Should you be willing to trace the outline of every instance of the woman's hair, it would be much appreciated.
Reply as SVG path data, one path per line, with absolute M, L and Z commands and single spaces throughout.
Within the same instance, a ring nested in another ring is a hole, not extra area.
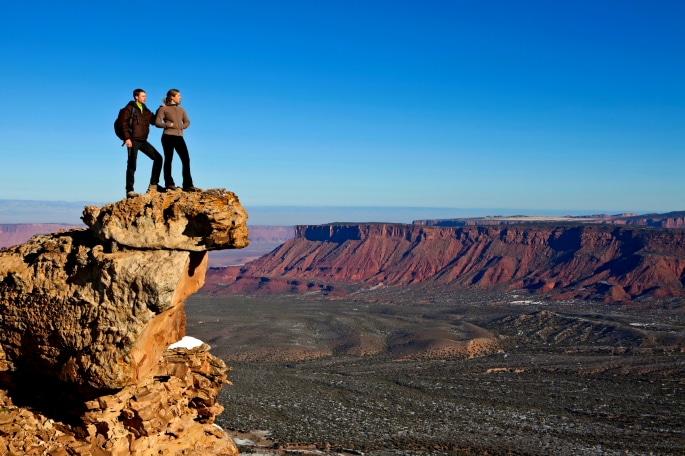
M 171 103 L 171 98 L 177 94 L 181 92 L 180 91 L 176 89 L 170 89 L 167 93 L 165 101 L 167 105 L 168 104 Z

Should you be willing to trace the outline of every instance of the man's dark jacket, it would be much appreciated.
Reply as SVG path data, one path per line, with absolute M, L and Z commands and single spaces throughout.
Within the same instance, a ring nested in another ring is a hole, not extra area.
M 121 126 L 126 140 L 130 139 L 137 140 L 146 141 L 148 137 L 150 129 L 150 124 L 154 122 L 154 113 L 148 109 L 146 105 L 143 105 L 143 112 L 139 109 L 135 101 L 130 101 L 121 117 L 122 126 Z M 131 126 L 131 132 L 128 127 L 129 121 Z M 131 117 L 132 115 L 134 120 L 130 123 Z M 134 115 L 133 110 L 137 110 Z

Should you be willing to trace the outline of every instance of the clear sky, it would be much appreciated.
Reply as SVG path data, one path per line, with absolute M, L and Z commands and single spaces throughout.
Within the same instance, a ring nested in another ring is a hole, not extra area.
M 163 2 L 27 1 L 4 3 L 0 19 L 0 93 L 5 104 L 0 112 L 0 199 L 18 200 L 114 202 L 124 197 L 126 154 L 112 128 L 113 120 L 138 86 L 148 91 L 148 104 L 154 111 L 169 88 L 180 88 L 192 125 L 186 132 L 195 184 L 203 188 L 226 188 L 237 193 L 249 212 L 250 206 L 369 206 L 663 212 L 685 208 L 685 0 L 579 0 L 321 1 L 167 1 Z M 136 175 L 136 191 L 146 190 L 152 162 L 141 154 Z M 153 128 L 150 140 L 161 153 L 160 130 Z M 176 183 L 180 183 L 180 159 L 173 160 Z

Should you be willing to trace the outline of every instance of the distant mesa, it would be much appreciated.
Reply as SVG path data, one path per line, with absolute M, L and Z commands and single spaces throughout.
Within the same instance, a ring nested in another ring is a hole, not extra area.
M 657 227 L 664 228 L 685 228 L 685 211 L 676 211 L 663 214 L 653 214 L 639 215 L 635 213 L 625 213 L 613 215 L 599 214 L 584 216 L 528 216 L 524 215 L 445 219 L 429 219 L 412 221 L 415 225 L 453 227 L 464 226 L 477 226 L 523 224 L 602 224 Z
M 41 223 L 22 223 L 20 224 L 0 224 L 0 248 L 8 247 L 21 244 L 27 241 L 35 235 L 52 233 L 66 229 L 77 228 L 77 225 L 73 224 Z
M 203 292 L 218 294 L 268 293 L 317 293 L 336 296 L 369 292 L 382 287 L 406 287 L 457 291 L 466 289 L 497 290 L 521 289 L 556 300 L 583 299 L 617 302 L 646 298 L 664 298 L 685 296 L 685 229 L 654 229 L 641 224 L 641 220 L 629 217 L 613 224 L 583 221 L 556 223 L 545 221 L 540 223 L 520 222 L 469 224 L 462 226 L 429 226 L 425 224 L 341 224 L 297 226 L 295 237 L 272 252 L 241 267 L 233 267 L 209 273 Z M 643 220 L 663 220 L 663 226 L 674 226 L 681 213 L 671 213 L 663 217 L 653 216 Z
M 185 454 L 191 450 L 205 454 L 237 454 L 237 446 L 212 423 L 223 409 L 217 401 L 219 390 L 227 380 L 227 366 L 208 352 L 209 346 L 167 349 L 186 335 L 185 299 L 203 286 L 207 267 L 207 250 L 238 248 L 248 245 L 247 214 L 235 194 L 222 189 L 195 193 L 145 194 L 102 207 L 86 206 L 83 218 L 90 229 L 72 229 L 34 237 L 24 244 L 0 251 L 0 388 L 0 405 L 11 418 L 0 421 L 0 454 L 26 454 L 35 444 L 52 454 L 146 454 L 151 445 L 165 454 Z M 71 438 L 41 428 L 49 417 L 81 424 L 70 425 Z M 17 425 L 24 418 L 25 433 L 5 432 L 4 426 Z M 31 409 L 31 413 L 14 403 L 14 399 Z M 37 391 L 50 391 L 49 398 Z

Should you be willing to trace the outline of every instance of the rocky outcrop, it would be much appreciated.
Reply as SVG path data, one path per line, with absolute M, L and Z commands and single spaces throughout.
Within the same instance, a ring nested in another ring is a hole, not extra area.
M 76 229 L 34 237 L 28 243 L 0 251 L 0 383 L 12 393 L 8 398 L 22 397 L 35 410 L 56 414 L 71 424 L 60 425 L 64 435 L 69 428 L 77 441 L 58 436 L 72 452 L 62 454 L 180 454 L 238 454 L 234 444 L 211 424 L 223 408 L 215 401 L 226 378 L 227 367 L 208 352 L 208 347 L 169 350 L 169 346 L 186 335 L 185 299 L 203 286 L 207 267 L 207 250 L 247 246 L 247 215 L 235 195 L 222 189 L 197 193 L 146 194 L 100 208 L 86 207 L 83 218 L 92 229 Z M 6 433 L 0 421 L 0 448 L 16 446 L 16 433 Z M 54 392 L 50 398 L 31 399 L 31 389 L 46 388 Z M 58 406 L 46 405 L 64 399 Z M 30 385 L 38 378 L 42 385 Z
M 236 195 L 223 189 L 216 189 L 198 193 L 174 192 L 144 194 L 134 198 L 130 198 L 102 207 L 88 206 L 84 209 L 83 220 L 90 228 L 97 238 L 103 241 L 112 241 L 128 247 L 151 249 L 166 249 L 196 251 L 218 250 L 232 248 L 243 248 L 249 244 L 246 222 L 247 216 Z
M 685 231 L 596 225 L 554 226 L 549 224 L 458 227 L 439 227 L 393 224 L 366 224 L 358 225 L 296 226 L 296 238 L 267 255 L 240 268 L 230 268 L 212 273 L 208 278 L 207 292 L 217 293 L 270 292 L 320 292 L 330 294 L 343 294 L 374 287 L 411 285 L 460 289 L 526 289 L 556 299 L 600 299 L 608 302 L 627 301 L 646 296 L 658 297 L 685 296 Z
M 219 391 L 227 380 L 227 368 L 223 361 L 209 354 L 209 346 L 203 343 L 195 346 L 172 348 L 166 351 L 157 365 L 155 375 L 138 384 L 128 386 L 114 394 L 100 397 L 86 403 L 87 411 L 84 415 L 84 421 L 89 438 L 93 446 L 106 449 L 113 455 L 144 454 L 194 454 L 198 456 L 210 454 L 237 454 L 237 448 L 234 442 L 220 429 L 213 425 L 214 418 L 224 410 L 217 400 Z M 132 435 L 138 438 L 130 441 Z
M 185 334 L 185 318 L 182 302 L 204 285 L 207 252 L 195 252 L 164 250 L 124 250 L 111 252 L 87 230 L 72 230 L 33 238 L 27 243 L 0 253 L 0 301 L 2 316 L 0 323 L 0 343 L 9 361 L 17 368 L 29 368 L 39 374 L 95 389 L 121 388 L 149 375 L 162 352 Z
M 140 455 L 238 455 L 238 450 L 232 439 L 213 423 L 215 417 L 224 409 L 217 401 L 219 390 L 227 382 L 226 375 L 227 368 L 223 362 L 209 353 L 209 346 L 203 344 L 190 348 L 175 348 L 167 350 L 161 358 L 154 376 L 148 377 L 139 383 L 81 403 L 83 422 L 76 424 L 55 418 L 54 410 L 45 411 L 45 402 L 56 402 L 53 407 L 75 407 L 76 398 L 62 404 L 51 397 L 42 398 L 42 406 L 22 407 L 16 404 L 6 391 L 0 389 L 0 455 L 106 455 L 117 456 Z M 30 382 L 36 395 L 40 395 L 45 384 Z M 18 401 L 26 401 L 19 396 Z

